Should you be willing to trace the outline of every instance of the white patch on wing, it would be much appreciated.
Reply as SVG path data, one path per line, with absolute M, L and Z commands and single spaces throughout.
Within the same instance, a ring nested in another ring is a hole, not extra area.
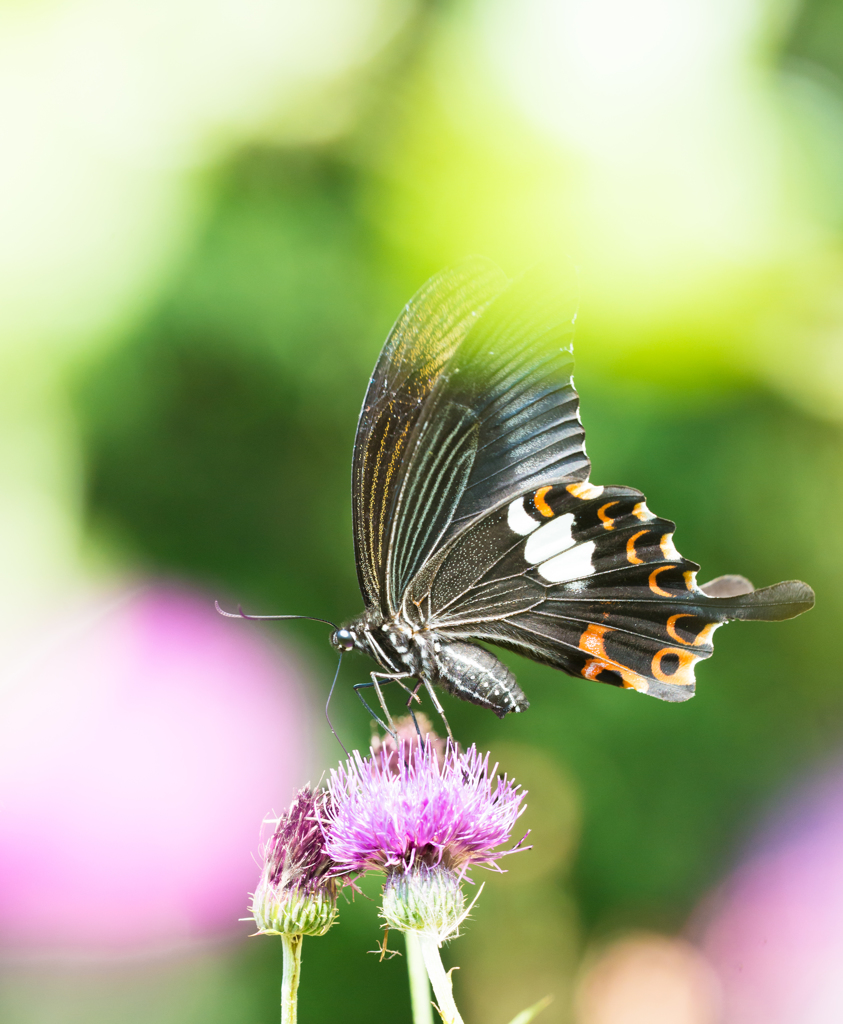
M 510 503 L 508 507 L 507 519 L 508 525 L 515 533 L 521 536 L 526 536 L 539 528 L 542 524 L 531 517 L 526 511 L 524 507 L 524 497 L 519 497 Z
M 592 558 L 596 545 L 593 540 L 576 546 L 542 563 L 538 568 L 539 575 L 549 582 L 559 583 L 582 578 L 595 573 Z
M 661 539 L 660 546 L 662 552 L 665 558 L 669 561 L 682 561 L 681 556 L 677 550 L 673 541 L 673 534 L 664 534 Z
M 570 548 L 576 543 L 572 536 L 572 528 L 574 521 L 574 516 L 571 512 L 547 523 L 531 536 L 525 545 L 524 556 L 527 562 L 534 565 Z

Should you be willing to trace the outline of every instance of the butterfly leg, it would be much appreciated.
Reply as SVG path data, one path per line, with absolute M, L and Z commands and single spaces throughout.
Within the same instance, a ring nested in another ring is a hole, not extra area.
M 418 695 L 418 691 L 421 686 L 420 682 L 412 689 L 400 680 L 403 678 L 412 678 L 408 676 L 398 678 L 394 677 L 390 677 L 390 681 L 395 681 L 404 691 L 409 697 L 407 705 L 408 711 L 413 700 L 421 704 L 421 700 Z
M 434 690 L 432 683 L 427 678 L 423 678 L 423 682 L 433 704 L 442 721 L 445 726 L 449 738 L 453 743 L 454 739 L 451 729 L 439 700 Z
M 409 696 L 406 706 L 414 727 L 420 744 L 423 744 L 424 738 L 412 706 L 414 700 L 420 704 L 421 702 L 418 693 L 423 683 L 419 680 L 413 688 L 405 684 L 401 679 L 408 678 L 413 678 L 411 674 L 407 673 L 400 676 L 384 676 L 385 681 L 395 681 Z
M 396 733 L 394 732 L 394 728 L 390 728 L 373 710 L 360 691 L 365 688 L 373 686 L 373 682 L 366 683 L 354 684 L 353 688 L 360 701 L 372 719 L 386 732 L 397 739 Z
M 396 679 L 399 685 L 409 696 L 406 706 L 407 710 L 412 721 L 420 743 L 423 743 L 423 736 L 412 706 L 414 700 L 420 704 L 421 702 L 418 692 L 422 685 L 421 681 L 417 682 L 416 686 L 412 689 L 401 681 Z
M 380 704 L 389 726 L 389 731 L 395 738 L 397 735 L 394 723 L 384 698 L 380 685 L 379 680 L 391 681 L 394 677 L 387 674 L 379 673 L 374 671 L 370 673 L 371 680 Z
M 381 680 L 385 682 L 398 682 L 403 689 L 408 689 L 400 680 L 411 677 L 409 673 L 394 674 L 370 672 L 371 683 L 357 684 L 353 687 L 361 702 L 378 725 L 395 738 L 397 738 L 397 734 L 393 720 L 385 701 L 380 684 Z M 370 686 L 374 688 L 380 705 L 388 725 L 374 712 L 364 698 L 360 690 Z
M 404 684 L 400 684 L 409 695 L 409 699 L 406 706 L 416 730 L 420 745 L 424 742 L 420 727 L 415 715 L 412 705 L 413 700 L 420 702 L 418 692 L 422 685 L 422 681 L 420 679 L 412 690 Z

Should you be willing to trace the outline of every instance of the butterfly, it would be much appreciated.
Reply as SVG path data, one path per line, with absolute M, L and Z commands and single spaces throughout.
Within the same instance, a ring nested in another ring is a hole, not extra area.
M 501 716 L 530 707 L 512 671 L 479 641 L 512 651 L 574 676 L 631 689 L 668 701 L 685 701 L 695 693 L 695 664 L 713 653 L 713 634 L 720 625 L 735 619 L 782 620 L 811 609 L 815 596 L 807 584 L 793 580 L 757 590 L 743 576 L 724 576 L 700 586 L 696 578 L 699 566 L 679 554 L 673 540 L 675 524 L 650 512 L 643 494 L 630 487 L 593 485 L 573 376 L 572 341 L 577 302 L 552 296 L 530 275 L 511 282 L 494 263 L 476 257 L 431 278 L 407 304 L 386 340 L 366 392 L 354 443 L 352 485 L 354 546 L 364 612 L 330 636 L 338 652 L 361 651 L 378 663 L 370 681 L 354 687 L 374 719 L 394 732 L 381 685 L 394 680 L 415 700 L 423 687 L 444 720 L 436 687 Z M 360 691 L 373 687 L 387 722 L 374 713 Z

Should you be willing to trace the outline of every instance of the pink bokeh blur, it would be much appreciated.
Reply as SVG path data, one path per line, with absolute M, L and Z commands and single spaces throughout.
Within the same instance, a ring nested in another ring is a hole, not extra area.
M 763 832 L 754 852 L 721 888 L 706 909 L 705 951 L 720 977 L 725 996 L 725 1024 L 835 1024 L 843 1019 L 843 771 L 837 770 L 804 791 L 783 810 Z
M 309 717 L 305 685 L 295 661 L 252 624 L 218 617 L 209 598 L 175 587 L 151 585 L 74 612 L 44 627 L 29 663 L 0 698 L 0 946 L 20 951 L 135 952 L 243 931 L 248 892 L 255 886 L 261 821 L 267 813 L 287 804 L 295 787 L 305 780 L 309 765 Z

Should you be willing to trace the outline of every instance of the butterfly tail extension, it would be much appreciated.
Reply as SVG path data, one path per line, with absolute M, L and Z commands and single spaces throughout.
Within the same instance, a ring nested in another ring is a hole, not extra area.
M 703 650 L 695 657 L 696 651 L 669 649 L 666 656 L 677 663 L 677 669 L 665 665 L 665 655 L 657 653 L 652 660 L 650 675 L 662 676 L 662 678 L 648 679 L 647 694 L 671 702 L 683 701 L 694 695 L 695 687 L 694 670 L 696 662 L 713 654 L 713 632 L 721 625 L 735 620 L 780 621 L 793 618 L 811 609 L 816 598 L 811 587 L 800 581 L 785 581 L 768 587 L 727 597 L 707 596 L 694 610 L 699 617 L 697 621 L 709 620 L 699 635 L 703 637 L 707 635 Z M 683 655 L 687 662 L 687 685 L 676 685 L 670 682 L 670 675 L 664 676 L 665 667 L 679 679 L 685 666 Z M 678 639 L 684 639 L 676 623 L 671 633 Z M 686 619 L 688 608 L 673 618 Z
M 747 593 L 726 597 L 709 596 L 703 607 L 713 609 L 726 620 L 745 620 L 780 621 L 796 617 L 811 609 L 816 601 L 813 589 L 802 581 L 790 580 Z

